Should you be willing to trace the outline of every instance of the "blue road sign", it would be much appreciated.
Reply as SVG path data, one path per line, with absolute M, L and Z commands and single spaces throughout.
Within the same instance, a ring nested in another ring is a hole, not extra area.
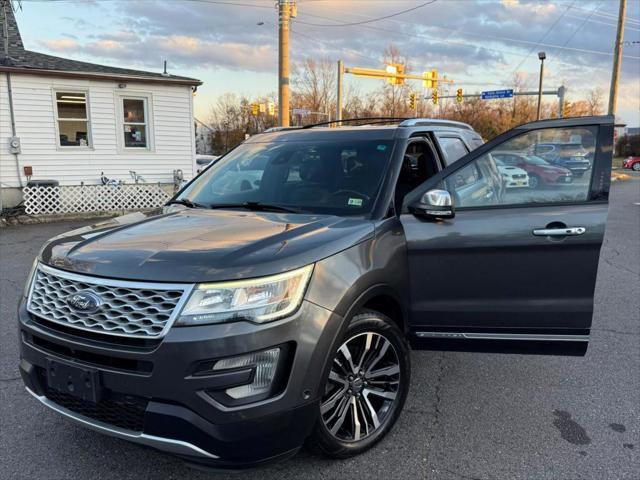
M 481 99 L 483 100 L 496 99 L 513 98 L 513 89 L 504 89 L 506 90 L 483 91 L 481 94 Z

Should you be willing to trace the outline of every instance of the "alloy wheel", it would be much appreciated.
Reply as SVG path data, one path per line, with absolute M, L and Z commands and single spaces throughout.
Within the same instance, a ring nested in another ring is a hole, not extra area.
M 381 334 L 373 332 L 364 332 L 353 336 L 341 345 L 334 358 L 323 398 L 321 404 L 321 415 L 325 426 L 332 435 L 342 441 L 356 442 L 368 437 L 380 428 L 388 417 L 398 397 L 401 378 L 400 364 L 396 350 L 390 341 Z
M 635 163 L 634 165 L 633 163 L 632 169 L 635 171 L 640 171 L 640 163 Z

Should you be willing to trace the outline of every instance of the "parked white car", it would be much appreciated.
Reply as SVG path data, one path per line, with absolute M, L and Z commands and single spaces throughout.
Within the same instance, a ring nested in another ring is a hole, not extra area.
M 529 188 L 529 177 L 527 172 L 521 168 L 505 164 L 503 161 L 499 160 L 494 157 L 494 160 L 503 179 L 506 188 Z

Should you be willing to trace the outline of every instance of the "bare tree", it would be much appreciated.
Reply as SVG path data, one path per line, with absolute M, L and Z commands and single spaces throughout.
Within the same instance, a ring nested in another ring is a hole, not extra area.
M 411 86 L 405 82 L 400 85 L 391 84 L 386 82 L 381 89 L 381 112 L 382 116 L 397 117 L 412 116 L 408 105 L 408 100 L 411 90 Z M 383 63 L 389 65 L 396 64 L 400 64 L 404 65 L 404 73 L 410 73 L 411 67 L 408 57 L 402 55 L 400 51 L 395 45 L 391 44 L 386 50 L 383 57 Z
M 328 113 L 332 110 L 336 100 L 336 73 L 334 64 L 328 59 L 323 59 L 319 61 L 312 59 L 307 59 L 294 68 L 293 81 L 292 105 L 296 108 L 309 110 L 313 114 L 313 118 L 327 119 Z
M 597 87 L 591 90 L 586 100 L 588 107 L 588 115 L 592 116 L 599 115 L 603 114 L 603 99 L 604 93 L 601 87 Z

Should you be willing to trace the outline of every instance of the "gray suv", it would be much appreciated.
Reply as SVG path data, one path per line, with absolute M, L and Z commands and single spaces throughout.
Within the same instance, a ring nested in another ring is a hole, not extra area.
M 45 406 L 93 430 L 175 454 L 188 462 L 226 468 L 245 468 L 293 455 L 306 441 L 329 456 L 344 458 L 369 449 L 389 432 L 402 410 L 410 384 L 410 348 L 425 349 L 580 355 L 586 351 L 592 317 L 594 288 L 607 211 L 613 132 L 613 116 L 535 122 L 515 128 L 486 144 L 469 125 L 440 120 L 410 119 L 398 124 L 332 128 L 320 127 L 283 130 L 254 136 L 221 158 L 188 184 L 160 211 L 130 214 L 55 237 L 45 244 L 35 262 L 18 309 L 21 354 L 20 369 L 27 390 Z M 570 184 L 547 189 L 508 189 L 491 152 L 520 152 L 564 136 L 596 146 L 592 174 Z

